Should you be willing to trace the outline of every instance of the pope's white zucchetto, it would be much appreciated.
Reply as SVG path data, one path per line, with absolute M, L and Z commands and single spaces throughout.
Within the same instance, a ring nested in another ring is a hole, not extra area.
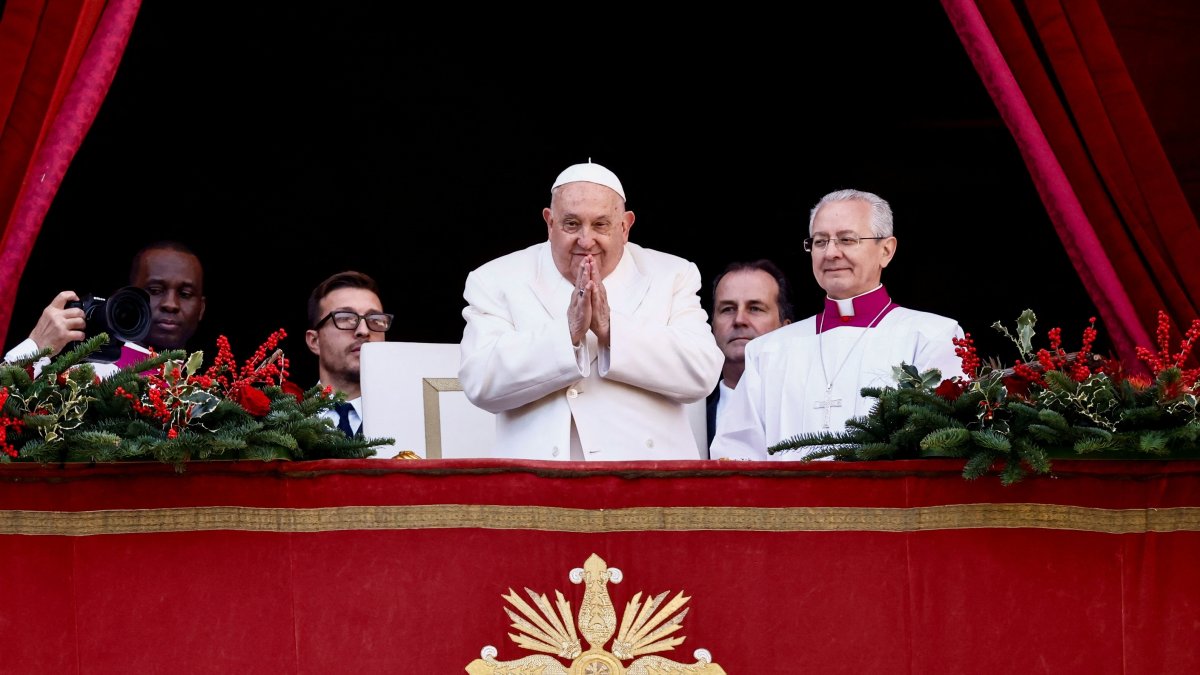
M 603 166 L 594 163 L 590 162 L 572 165 L 560 173 L 551 188 L 551 192 L 563 185 L 574 182 L 588 182 L 608 187 L 614 191 L 621 197 L 622 201 L 626 200 L 625 192 L 617 176 L 610 170 Z

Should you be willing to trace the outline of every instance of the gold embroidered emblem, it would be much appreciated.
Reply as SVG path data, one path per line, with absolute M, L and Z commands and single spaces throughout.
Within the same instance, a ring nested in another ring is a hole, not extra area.
M 481 657 L 466 666 L 468 675 L 727 675 L 722 667 L 711 662 L 711 654 L 705 649 L 697 649 L 693 655 L 697 660 L 694 664 L 679 663 L 654 654 L 674 649 L 685 640 L 685 636 L 670 637 L 681 628 L 688 609 L 681 609 L 691 599 L 680 592 L 664 603 L 670 590 L 641 603 L 642 592 L 637 592 L 626 606 L 618 630 L 616 612 L 608 594 L 607 583 L 621 583 L 623 573 L 617 568 L 609 568 L 604 560 L 592 553 L 582 568 L 571 569 L 569 577 L 573 584 L 585 584 L 584 595 L 578 614 L 578 633 L 571 617 L 570 603 L 556 590 L 556 601 L 552 607 L 546 596 L 526 588 L 532 607 L 511 589 L 503 596 L 516 610 L 504 608 L 518 634 L 509 634 L 510 639 L 525 650 L 542 653 L 510 661 L 497 661 L 498 650 L 489 644 L 481 652 Z M 617 635 L 609 652 L 603 648 L 615 631 Z M 580 632 L 591 648 L 584 652 L 579 637 Z M 564 665 L 559 659 L 570 660 L 570 666 Z M 622 662 L 631 661 L 628 668 Z

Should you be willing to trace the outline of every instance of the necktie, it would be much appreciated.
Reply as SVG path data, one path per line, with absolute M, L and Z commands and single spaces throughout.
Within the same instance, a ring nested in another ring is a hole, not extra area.
M 350 420 L 349 415 L 353 408 L 352 404 L 348 403 L 340 403 L 335 408 L 339 415 L 338 429 L 342 431 L 348 438 L 353 438 L 355 434 L 350 425 Z

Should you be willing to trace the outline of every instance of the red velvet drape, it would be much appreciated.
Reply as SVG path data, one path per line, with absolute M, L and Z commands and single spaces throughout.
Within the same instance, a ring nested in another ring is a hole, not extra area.
M 1124 0 L 942 0 L 949 17 L 1018 144 L 1064 246 L 1098 308 L 1121 360 L 1133 364 L 1136 345 L 1151 347 L 1159 309 L 1170 315 L 1176 339 L 1200 314 L 1200 267 L 1194 264 L 1195 252 L 1200 249 L 1200 228 L 1176 172 L 1195 152 L 1187 150 L 1186 135 L 1169 137 L 1179 148 L 1173 165 L 1155 125 L 1158 118 L 1173 132 L 1178 128 L 1178 104 L 1194 107 L 1198 99 L 1194 85 L 1171 94 L 1155 80 L 1175 75 L 1169 68 L 1154 68 L 1145 51 L 1157 48 L 1154 40 L 1138 39 L 1146 32 L 1126 29 L 1129 3 Z M 1152 30 L 1171 37 L 1194 31 L 1200 14 L 1186 1 L 1152 3 L 1155 11 L 1188 20 L 1158 22 Z M 1153 118 L 1142 101 L 1142 90 L 1152 93 L 1160 115 Z M 1196 42 L 1166 38 L 1161 45 L 1187 44 L 1190 53 L 1200 53 Z M 1128 55 L 1139 65 L 1137 80 L 1125 64 Z
M 140 6 L 140 0 L 8 0 L 0 26 L 0 345 L 5 343 L 18 283 L 49 206 L 110 85 Z

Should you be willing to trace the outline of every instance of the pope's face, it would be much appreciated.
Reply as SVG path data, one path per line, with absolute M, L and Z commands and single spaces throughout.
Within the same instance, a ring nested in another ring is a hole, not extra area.
M 828 238 L 830 243 L 823 249 L 815 249 L 811 252 L 814 275 L 818 283 L 831 299 L 847 299 L 872 290 L 880 284 L 882 271 L 890 262 L 895 250 L 895 236 L 884 239 L 863 239 L 855 246 L 841 246 L 837 238 L 852 235 L 862 238 L 875 236 L 870 226 L 870 204 L 859 200 L 829 202 L 822 206 L 815 216 L 810 236 L 816 239 Z
M 562 185 L 552 197 L 551 205 L 542 212 L 546 222 L 553 259 L 559 272 L 573 284 L 578 277 L 579 269 L 587 255 L 592 255 L 602 278 L 606 277 L 617 267 L 634 220 L 633 212 L 624 210 L 624 202 L 617 193 L 610 188 L 593 183 L 580 181 Z

